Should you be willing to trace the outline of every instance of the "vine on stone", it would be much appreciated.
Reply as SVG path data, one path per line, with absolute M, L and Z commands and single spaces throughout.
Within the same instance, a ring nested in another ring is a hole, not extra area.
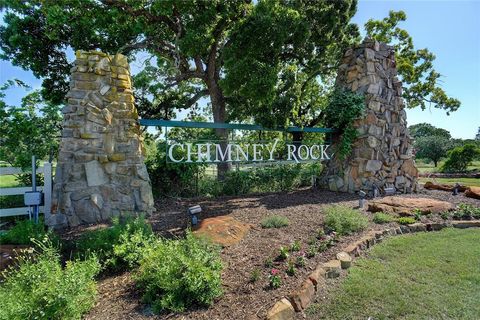
M 327 126 L 338 130 L 340 136 L 340 140 L 335 151 L 340 160 L 344 160 L 352 152 L 352 145 L 357 137 L 357 131 L 354 126 L 354 121 L 358 119 L 363 115 L 365 108 L 364 96 L 353 92 L 341 89 L 336 89 L 332 94 L 328 105 L 325 111 L 325 122 Z

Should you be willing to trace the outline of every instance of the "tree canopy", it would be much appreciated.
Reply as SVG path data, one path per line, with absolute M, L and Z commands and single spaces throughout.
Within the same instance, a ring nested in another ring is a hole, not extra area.
M 412 108 L 419 107 L 423 110 L 430 106 L 445 110 L 447 114 L 458 109 L 461 104 L 459 100 L 448 96 L 445 91 L 441 88 L 439 81 L 441 76 L 434 68 L 433 63 L 436 57 L 433 53 L 426 48 L 418 49 L 414 47 L 413 39 L 405 29 L 398 27 L 399 23 L 406 20 L 406 14 L 402 11 L 390 11 L 389 16 L 381 20 L 376 20 L 370 19 L 365 25 L 365 29 L 368 37 L 393 45 L 396 51 L 396 59 L 397 69 L 403 83 L 403 98 L 405 99 L 407 107 Z

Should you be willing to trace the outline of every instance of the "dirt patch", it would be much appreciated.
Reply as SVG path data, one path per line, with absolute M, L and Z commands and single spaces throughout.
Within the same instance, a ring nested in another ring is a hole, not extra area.
M 296 240 L 301 241 L 303 250 L 308 247 L 308 241 L 323 224 L 323 206 L 333 204 L 340 204 L 354 207 L 358 207 L 358 197 L 354 195 L 309 189 L 292 192 L 258 195 L 251 195 L 243 197 L 223 197 L 215 199 L 162 199 L 157 202 L 157 212 L 149 219 L 157 233 L 168 236 L 180 233 L 188 226 L 189 218 L 186 211 L 189 206 L 200 204 L 204 212 L 198 217 L 203 218 L 227 215 L 241 222 L 253 225 L 242 241 L 222 249 L 221 257 L 224 264 L 222 279 L 224 294 L 211 308 L 190 311 L 180 314 L 169 314 L 153 316 L 148 308 L 141 304 L 141 294 L 136 290 L 130 273 L 109 277 L 99 281 L 99 296 L 97 305 L 85 319 L 263 319 L 269 309 L 280 299 L 299 286 L 308 275 L 318 264 L 335 258 L 335 253 L 364 235 L 369 231 L 342 238 L 336 246 L 307 260 L 306 267 L 298 269 L 296 276 L 286 276 L 282 271 L 282 286 L 275 290 L 269 290 L 267 277 L 269 269 L 264 267 L 264 261 L 277 255 L 279 246 L 289 245 Z M 457 204 L 463 201 L 480 207 L 480 201 L 460 195 L 454 196 L 446 192 L 434 190 L 415 195 L 402 195 L 407 198 L 424 197 L 447 201 Z M 276 229 L 262 229 L 259 224 L 264 217 L 273 214 L 284 216 L 291 222 L 287 227 Z M 255 268 L 261 272 L 261 278 L 255 283 L 250 283 L 250 275 Z M 368 230 L 380 230 L 387 226 L 371 224 Z M 430 221 L 441 221 L 440 216 L 421 217 Z M 285 270 L 285 263 L 274 262 L 274 267 Z M 371 220 L 372 214 L 364 212 Z

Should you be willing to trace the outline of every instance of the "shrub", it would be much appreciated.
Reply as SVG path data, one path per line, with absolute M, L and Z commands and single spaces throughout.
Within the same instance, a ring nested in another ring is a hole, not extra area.
M 412 217 L 401 217 L 397 219 L 397 222 L 400 224 L 405 225 L 412 224 L 416 223 L 416 219 Z
M 326 214 L 325 221 L 325 226 L 328 230 L 337 232 L 340 235 L 347 235 L 366 228 L 368 224 L 368 219 L 364 216 L 358 211 L 345 206 L 330 206 L 325 209 Z
M 264 266 L 268 268 L 271 268 L 273 265 L 273 259 L 271 258 L 267 258 L 264 263 Z
M 267 217 L 262 220 L 261 223 L 262 228 L 279 228 L 284 227 L 289 225 L 289 219 L 283 216 L 273 215 L 268 217 Z
M 391 222 L 395 220 L 391 215 L 383 213 L 384 212 L 379 212 L 375 214 L 373 218 L 373 222 L 378 224 L 382 224 Z
M 443 220 L 448 220 L 450 216 L 450 214 L 447 210 L 446 212 L 442 212 L 440 215 Z
M 442 172 L 466 172 L 468 166 L 472 161 L 480 156 L 480 148 L 479 148 L 473 144 L 465 144 L 467 145 L 457 147 L 452 150 L 448 151 L 448 157 L 441 169 Z
M 125 218 L 125 220 L 121 222 L 119 218 L 114 218 L 113 223 L 111 227 L 87 232 L 81 236 L 75 244 L 75 248 L 79 257 L 86 257 L 93 253 L 97 256 L 105 269 L 112 270 L 130 269 L 136 266 L 142 258 L 144 249 L 153 241 L 153 233 L 150 226 L 145 220 L 143 215 L 134 219 L 130 217 Z
M 296 267 L 304 267 L 306 264 L 306 260 L 304 255 L 300 255 L 296 257 L 295 264 Z
M 56 243 L 60 242 L 58 238 L 54 233 L 50 231 L 46 231 L 42 219 L 37 225 L 31 220 L 20 220 L 9 230 L 5 233 L 0 235 L 0 244 L 8 244 L 29 245 L 33 244 L 32 240 L 42 240 L 47 236 Z
M 95 256 L 82 261 L 68 261 L 64 269 L 62 269 L 59 252 L 49 241 L 42 243 L 35 240 L 39 250 L 33 255 L 20 257 L 16 268 L 9 269 L 3 273 L 5 281 L 0 287 L 0 301 L 2 301 L 2 308 L 0 308 L 0 319 L 79 319 L 94 305 L 96 293 L 96 286 L 94 278 L 101 268 Z
M 218 248 L 204 239 L 197 238 L 188 231 L 185 239 L 171 240 L 159 239 L 145 250 L 144 256 L 134 277 L 139 287 L 144 291 L 143 298 L 144 302 L 151 304 L 155 312 L 163 310 L 182 311 L 194 305 L 208 306 L 218 297 L 222 294 L 221 285 L 221 274 L 222 266 Z
M 314 244 L 309 246 L 307 251 L 306 254 L 307 258 L 311 258 L 315 257 L 316 253 L 318 249 L 316 245 Z
M 480 208 L 474 206 L 469 204 L 461 203 L 455 211 L 453 215 L 455 219 L 460 219 L 469 220 L 473 218 L 476 219 L 480 219 Z

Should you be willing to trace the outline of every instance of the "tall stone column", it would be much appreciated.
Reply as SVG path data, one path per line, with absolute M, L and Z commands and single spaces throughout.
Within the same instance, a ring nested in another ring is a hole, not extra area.
M 360 94 L 364 94 L 365 98 L 366 110 L 364 117 L 354 123 L 358 133 L 358 138 L 353 145 L 352 154 L 344 161 L 334 158 L 328 162 L 320 180 L 323 185 L 334 191 L 355 192 L 360 190 L 371 191 L 375 186 L 381 191 L 388 187 L 394 187 L 398 192 L 408 193 L 416 191 L 417 185 L 418 171 L 412 157 L 412 140 L 408 133 L 407 127 L 406 114 L 402 97 L 402 84 L 397 77 L 394 49 L 388 45 L 371 40 L 366 40 L 358 47 L 347 50 L 343 57 L 336 81 L 337 86 Z
M 144 149 L 132 91 L 129 66 L 126 57 L 120 54 L 113 56 L 94 51 L 89 52 L 77 51 L 75 65 L 71 71 L 70 91 L 67 95 L 68 103 L 63 109 L 63 127 L 52 197 L 52 217 L 46 224 L 55 227 L 75 226 L 81 224 L 96 223 L 124 213 L 143 212 L 148 214 L 155 210 L 150 181 L 144 162 Z

